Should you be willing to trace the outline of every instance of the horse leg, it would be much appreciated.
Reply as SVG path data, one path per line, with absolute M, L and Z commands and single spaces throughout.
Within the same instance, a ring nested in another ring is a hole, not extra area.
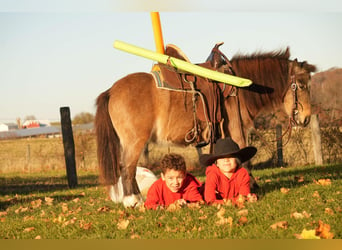
M 140 155 L 144 148 L 145 144 L 145 140 L 141 139 L 135 142 L 134 141 L 129 145 L 125 145 L 122 156 L 121 175 L 123 188 L 123 192 L 124 196 L 123 199 L 123 203 L 125 207 L 134 207 L 142 203 L 143 201 L 136 179 L 136 168 Z

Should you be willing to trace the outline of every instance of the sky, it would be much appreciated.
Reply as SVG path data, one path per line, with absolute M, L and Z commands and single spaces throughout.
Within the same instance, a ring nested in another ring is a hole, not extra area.
M 155 51 L 155 47 L 150 12 L 158 10 L 160 14 L 164 44 L 172 43 L 180 47 L 193 63 L 204 62 L 215 44 L 222 41 L 221 51 L 229 58 L 238 53 L 248 54 L 258 51 L 270 51 L 290 47 L 291 59 L 298 58 L 299 61 L 306 61 L 317 66 L 320 72 L 335 67 L 342 68 L 342 10 L 340 2 L 334 0 L 318 1 L 301 1 L 294 6 L 297 1 L 262 1 L 245 0 L 235 1 L 221 1 L 187 0 L 185 5 L 178 0 L 169 1 L 107 0 L 62 0 L 58 1 L 46 0 L 0 0 L 0 122 L 15 122 L 16 118 L 23 118 L 33 115 L 38 119 L 56 121 L 60 119 L 60 107 L 69 106 L 72 117 L 82 112 L 89 112 L 95 114 L 95 101 L 98 95 L 112 86 L 116 81 L 130 73 L 139 72 L 149 72 L 154 62 L 113 48 L 114 40 L 120 40 L 147 49 Z

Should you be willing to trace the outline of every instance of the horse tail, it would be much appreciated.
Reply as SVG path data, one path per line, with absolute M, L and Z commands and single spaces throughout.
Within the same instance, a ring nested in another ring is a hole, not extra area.
M 108 90 L 99 95 L 96 101 L 97 109 L 94 122 L 97 144 L 97 154 L 99 166 L 100 178 L 101 183 L 105 185 L 114 185 L 117 183 L 120 176 L 120 140 L 114 128 L 109 114 L 108 105 L 110 97 L 110 88 Z

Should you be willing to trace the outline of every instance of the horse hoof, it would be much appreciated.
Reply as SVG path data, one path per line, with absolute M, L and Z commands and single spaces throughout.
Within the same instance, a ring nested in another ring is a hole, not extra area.
M 125 196 L 123 199 L 123 205 L 127 208 L 133 208 L 137 206 L 138 206 L 143 203 L 143 200 L 141 195 L 131 195 L 129 196 Z

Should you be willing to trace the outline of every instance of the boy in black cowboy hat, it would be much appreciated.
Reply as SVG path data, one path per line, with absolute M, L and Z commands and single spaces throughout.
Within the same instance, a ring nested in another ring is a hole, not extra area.
M 223 204 L 230 199 L 234 204 L 238 202 L 239 197 L 244 196 L 250 201 L 255 201 L 257 196 L 250 194 L 250 178 L 246 169 L 241 167 L 242 163 L 252 158 L 256 154 L 257 150 L 255 147 L 247 147 L 240 149 L 238 145 L 230 138 L 226 138 L 220 139 L 214 145 L 213 154 L 203 154 L 200 159 L 201 163 L 207 166 L 206 173 L 206 179 L 204 193 L 204 199 L 209 204 L 217 203 Z

